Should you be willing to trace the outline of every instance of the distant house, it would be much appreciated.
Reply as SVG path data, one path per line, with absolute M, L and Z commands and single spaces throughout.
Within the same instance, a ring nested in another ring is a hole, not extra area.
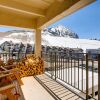
M 27 45 L 26 52 L 27 54 L 32 53 L 32 45 L 28 44 Z
M 97 54 L 100 52 L 100 49 L 86 49 L 86 53 Z
M 79 59 L 84 58 L 83 49 L 79 48 L 70 48 L 70 56 L 73 58 L 81 58 Z
M 100 51 L 100 48 L 96 49 L 86 49 L 86 53 L 90 54 L 89 55 L 89 58 L 96 59 L 97 59 L 97 55 Z
M 14 44 L 13 43 L 12 41 L 7 41 L 3 42 L 0 46 L 3 51 L 8 51 L 8 52 L 12 49 Z
M 73 52 L 71 53 L 83 53 L 83 49 L 81 48 L 72 48 L 69 50 Z

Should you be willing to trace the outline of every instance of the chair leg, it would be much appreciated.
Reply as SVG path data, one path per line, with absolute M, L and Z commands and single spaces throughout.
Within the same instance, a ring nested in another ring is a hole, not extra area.
M 1 94 L 7 95 L 8 99 L 9 100 L 19 100 L 17 99 L 16 98 L 13 94 L 11 90 L 12 89 L 8 89 L 6 90 Z
M 16 77 L 19 84 L 22 85 L 23 85 L 23 83 L 21 79 L 18 74 L 15 74 L 15 78 Z

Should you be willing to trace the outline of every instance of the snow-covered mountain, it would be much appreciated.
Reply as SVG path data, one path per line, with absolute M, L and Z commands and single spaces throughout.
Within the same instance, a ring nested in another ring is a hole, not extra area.
M 50 28 L 46 28 L 42 30 L 42 34 L 44 35 L 48 35 L 48 34 L 52 36 L 65 37 L 75 38 L 79 38 L 77 34 L 74 32 L 73 32 L 69 29 L 61 25 L 58 25 L 58 26 Z M 8 36 L 8 37 L 12 36 L 10 37 L 17 38 L 21 38 L 22 36 L 27 37 L 33 35 L 31 34 L 35 32 L 34 31 L 30 31 L 20 30 L 11 30 L 13 31 L 9 31 L 5 33 L 10 33 L 12 34 Z M 12 33 L 18 33 L 16 35 Z M 30 33 L 28 36 L 27 33 Z M 19 33 L 23 33 L 23 35 L 21 34 Z
M 46 29 L 42 30 L 42 38 L 43 44 L 48 45 L 49 44 L 47 39 L 46 41 L 43 37 L 45 36 L 49 36 L 48 35 L 50 36 L 59 37 L 64 37 L 68 38 L 66 37 L 74 38 L 78 38 L 78 35 L 74 32 L 73 32 L 67 28 L 61 25 L 58 25 L 58 26 L 51 28 L 44 28 Z M 11 39 L 13 42 L 13 38 L 15 43 L 17 40 L 17 43 L 20 39 L 21 42 L 30 43 L 34 43 L 34 40 L 33 42 L 35 33 L 34 31 L 20 30 L 11 30 L 13 31 L 8 31 L 4 34 L 6 34 L 5 38 L 8 40 Z
M 85 53 L 86 49 L 96 49 L 100 48 L 100 41 L 94 40 L 83 39 L 79 39 L 77 34 L 68 29 L 63 26 L 59 25 L 59 26 L 51 28 L 45 28 L 42 32 L 42 45 L 55 46 L 63 47 L 78 48 L 82 48 L 84 51 Z M 14 31 L 9 31 L 5 33 L 7 34 L 8 32 L 8 35 L 4 36 L 1 40 L 0 43 L 3 43 L 5 41 L 10 41 L 10 40 L 14 42 L 22 42 L 27 44 L 28 43 L 33 44 L 34 42 L 34 36 L 35 34 L 34 33 L 36 32 L 32 31 L 16 30 L 12 30 Z
M 77 34 L 74 32 L 73 32 L 69 29 L 61 25 L 58 25 L 58 26 L 51 28 L 46 28 L 43 30 L 43 34 L 47 34 L 48 33 L 50 35 L 55 36 L 66 37 L 75 38 L 79 38 Z

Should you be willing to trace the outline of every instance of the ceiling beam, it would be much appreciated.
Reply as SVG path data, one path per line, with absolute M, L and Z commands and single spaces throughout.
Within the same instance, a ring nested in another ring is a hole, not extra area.
M 38 2 L 40 4 L 41 3 L 47 6 L 49 6 L 49 2 L 45 2 L 44 0 L 12 0 L 26 5 L 32 6 L 32 4 L 33 6 L 35 2 Z M 50 1 L 52 0 L 48 0 Z M 40 1 L 41 1 L 41 2 L 40 3 Z M 36 5 L 35 4 L 35 6 L 36 6 Z
M 22 13 L 24 13 L 37 16 L 41 17 L 45 17 L 45 11 L 44 10 L 32 7 L 21 4 L 12 0 L 0 0 L 0 8 L 11 10 Z
M 36 21 L 33 19 L 25 18 L 20 16 L 9 14 L 5 12 L 0 12 L 0 26 L 6 26 L 17 27 L 21 28 L 34 29 L 36 28 Z
M 59 2 L 56 0 L 57 1 L 53 3 L 49 8 L 46 13 L 46 17 L 44 18 L 39 18 L 37 22 L 37 28 L 42 28 L 46 27 L 55 22 L 66 16 L 67 16 L 73 13 L 81 8 L 82 8 L 87 5 L 93 2 L 94 1 L 96 0 L 62 0 L 62 2 Z

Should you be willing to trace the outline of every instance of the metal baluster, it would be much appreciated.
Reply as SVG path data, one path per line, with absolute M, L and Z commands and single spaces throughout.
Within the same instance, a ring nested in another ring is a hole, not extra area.
M 98 100 L 100 100 L 100 54 L 98 54 Z
M 55 53 L 55 57 L 54 61 L 55 65 L 54 68 L 55 66 L 54 72 L 55 70 L 55 81 L 56 79 L 56 51 Z
M 61 81 L 62 79 L 62 52 L 61 54 Z
M 92 97 L 94 97 L 94 61 L 92 59 Z
M 67 82 L 67 66 L 68 68 L 67 63 L 67 52 L 65 58 L 65 62 L 66 74 L 66 84 Z
M 51 74 L 51 78 L 53 78 L 52 67 L 52 52 L 50 52 L 50 69 L 51 73 L 49 74 Z
M 58 54 L 56 54 L 56 59 L 57 65 L 56 66 L 57 72 L 57 76 L 56 76 L 58 79 Z
M 63 57 L 63 82 L 64 80 L 64 68 L 65 70 L 64 65 L 64 60 L 65 56 L 64 58 L 65 54 Z
M 76 78 L 76 59 L 74 59 L 74 86 L 75 88 L 75 84 L 76 80 L 75 82 Z
M 79 53 L 78 55 L 78 90 L 79 88 Z
M 88 54 L 86 54 L 86 100 L 88 100 Z
M 51 56 L 52 62 L 52 67 L 51 65 L 52 69 L 52 75 L 53 77 L 55 73 L 54 72 L 54 55 L 52 51 L 52 58 Z
M 83 58 L 82 60 L 82 92 L 83 90 Z
M 68 59 L 68 85 L 69 83 L 70 78 L 69 80 L 69 76 L 70 77 L 69 73 L 70 75 L 69 68 L 69 56 Z
M 72 56 L 71 58 L 71 87 L 72 85 Z
M 60 65 L 61 67 L 60 62 L 60 52 L 59 54 L 59 80 L 61 76 L 61 72 L 60 74 L 61 70 Z

